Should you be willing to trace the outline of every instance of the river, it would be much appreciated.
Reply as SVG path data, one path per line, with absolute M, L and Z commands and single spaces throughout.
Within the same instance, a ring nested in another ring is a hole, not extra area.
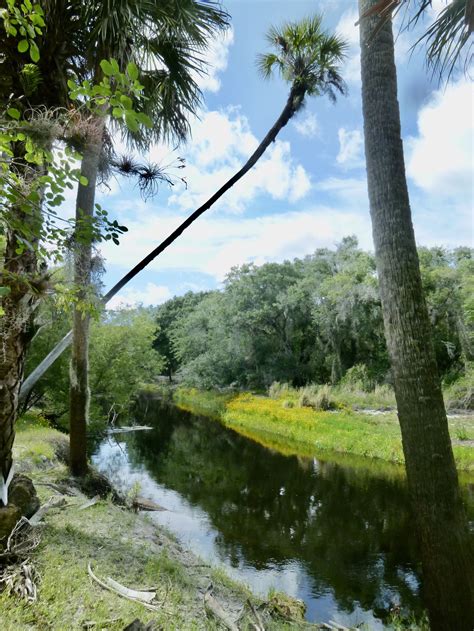
M 264 597 L 271 587 L 303 600 L 307 606 L 307 619 L 312 622 L 334 620 L 351 627 L 364 622 L 373 630 L 384 629 L 391 608 L 401 608 L 404 613 L 418 615 L 422 612 L 419 558 L 405 484 L 400 476 L 377 475 L 374 471 L 340 465 L 326 461 L 282 455 L 266 448 L 222 426 L 219 422 L 194 415 L 158 400 L 149 400 L 146 417 L 136 418 L 137 422 L 152 425 L 153 430 L 114 435 L 96 446 L 92 461 L 121 491 L 139 490 L 139 494 L 153 500 L 167 510 L 152 513 L 153 519 L 173 532 L 182 543 L 206 560 L 224 566 L 230 575 L 246 583 Z

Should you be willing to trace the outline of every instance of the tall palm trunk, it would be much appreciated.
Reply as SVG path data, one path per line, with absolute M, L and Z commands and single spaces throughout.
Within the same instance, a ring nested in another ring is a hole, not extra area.
M 72 347 L 70 369 L 70 467 L 72 475 L 81 476 L 87 474 L 87 440 L 86 436 L 90 396 L 88 378 L 89 366 L 88 354 L 90 315 L 86 310 L 75 307 L 73 317 Z M 76 202 L 76 220 L 79 232 L 83 232 L 81 225 L 87 230 L 94 212 L 95 191 L 101 151 L 104 122 L 100 118 L 94 127 L 91 137 L 84 151 L 81 166 L 81 176 L 87 178 L 87 185 L 79 184 Z M 76 244 L 74 252 L 74 283 L 78 290 L 78 300 L 87 301 L 90 296 L 92 240 L 84 233 Z
M 298 110 L 304 96 L 304 91 L 299 87 L 294 85 L 291 90 L 285 106 L 277 120 L 254 152 L 240 170 L 235 174 L 202 205 L 197 209 L 165 239 L 116 283 L 102 298 L 103 305 L 107 304 L 119 291 L 181 235 L 187 228 L 215 203 L 243 177 L 249 172 L 268 148 L 276 139 L 279 133 L 287 124 Z M 64 337 L 26 379 L 22 387 L 20 396 L 22 400 L 29 394 L 39 380 L 68 346 L 71 342 L 71 332 L 68 332 Z
M 10 292 L 2 297 L 1 303 L 4 313 L 0 318 L 0 473 L 1 501 L 6 505 L 8 501 L 8 482 L 12 472 L 12 451 L 19 406 L 19 395 L 23 372 L 26 352 L 33 330 L 32 318 L 38 302 L 39 294 L 33 287 L 38 278 L 38 259 L 34 248 L 37 243 L 41 217 L 39 208 L 34 208 L 29 212 L 25 212 L 18 206 L 14 206 L 9 210 L 11 228 L 7 230 L 6 243 L 0 277 L 0 285 L 7 287 Z M 17 170 L 24 180 L 26 187 L 40 175 L 37 168 L 26 163 L 22 165 L 22 155 L 17 155 L 15 159 L 17 163 Z M 20 255 L 17 251 L 19 244 L 18 233 L 14 228 L 16 222 L 31 231 L 30 242 L 34 249 L 25 249 Z
M 460 496 L 456 470 L 431 336 L 428 314 L 423 294 L 406 181 L 397 92 L 397 85 L 391 20 L 387 22 L 376 37 L 367 45 L 377 19 L 371 18 L 361 20 L 361 61 L 365 146 L 370 208 L 386 338 L 392 366 L 409 490 L 420 543 L 423 569 L 423 591 L 433 631 L 472 631 L 474 619 L 474 582 L 472 549 Z M 377 0 L 358 0 L 361 14 Z

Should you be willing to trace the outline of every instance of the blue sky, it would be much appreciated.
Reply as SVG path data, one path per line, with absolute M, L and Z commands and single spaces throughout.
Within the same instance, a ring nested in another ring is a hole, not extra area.
M 208 213 L 113 300 L 112 307 L 127 304 L 158 304 L 178 293 L 219 287 L 231 266 L 253 261 L 257 264 L 305 256 L 319 247 L 332 247 L 346 235 L 356 234 L 362 246 L 372 250 L 363 150 L 359 55 L 356 0 L 228 0 L 225 5 L 232 17 L 232 28 L 213 44 L 207 55 L 210 73 L 200 80 L 205 104 L 192 124 L 192 139 L 173 153 L 171 147 L 153 146 L 148 158 L 167 164 L 177 155 L 186 159 L 186 168 L 179 173 L 187 178 L 188 188 L 178 184 L 171 190 L 163 188 L 155 198 L 145 203 L 130 181 L 111 181 L 109 191 L 100 195 L 102 205 L 130 229 L 118 247 L 108 244 L 102 249 L 106 260 L 105 288 L 110 287 L 241 166 L 276 119 L 285 103 L 288 87 L 278 78 L 263 83 L 255 68 L 256 53 L 268 50 L 264 36 L 269 26 L 321 12 L 327 29 L 337 32 L 349 41 L 348 57 L 341 71 L 349 86 L 349 96 L 332 105 L 327 98 L 310 98 L 304 111 L 282 131 L 278 139 L 252 171 Z M 410 48 L 417 33 L 399 32 L 396 22 L 396 53 L 405 155 L 417 241 L 424 245 L 472 245 L 473 92 L 470 82 L 461 75 L 442 89 L 431 79 L 423 63 L 423 49 L 411 55 Z M 444 4 L 445 0 L 434 0 L 434 7 L 423 27 Z

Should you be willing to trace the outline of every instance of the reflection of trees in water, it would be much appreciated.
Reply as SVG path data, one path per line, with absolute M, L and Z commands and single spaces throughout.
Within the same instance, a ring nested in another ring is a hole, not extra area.
M 398 593 L 402 602 L 411 609 L 419 610 L 420 604 L 415 594 L 412 568 L 418 564 L 404 484 L 327 463 L 312 462 L 273 453 L 214 422 L 189 415 L 171 407 L 155 410 L 156 425 L 152 432 L 138 432 L 127 438 L 131 462 L 144 463 L 150 474 L 161 483 L 178 492 L 192 504 L 206 511 L 211 522 L 220 534 L 216 542 L 219 552 L 237 566 L 242 560 L 260 570 L 268 565 L 296 559 L 303 564 L 312 579 L 314 594 L 332 589 L 340 607 L 351 611 L 355 601 L 379 615 L 386 613 L 392 599 Z M 147 420 L 149 424 L 153 416 L 149 414 Z

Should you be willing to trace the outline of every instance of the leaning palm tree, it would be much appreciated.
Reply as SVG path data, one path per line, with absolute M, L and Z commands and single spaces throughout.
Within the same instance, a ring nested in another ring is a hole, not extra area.
M 276 53 L 261 55 L 258 59 L 258 66 L 264 78 L 269 78 L 276 68 L 284 80 L 290 83 L 290 90 L 285 106 L 275 123 L 242 168 L 227 181 L 203 204 L 191 214 L 176 229 L 112 287 L 101 299 L 104 305 L 152 261 L 176 240 L 184 231 L 251 170 L 286 125 L 304 106 L 307 96 L 320 96 L 327 95 L 333 102 L 338 94 L 345 94 L 346 88 L 340 73 L 340 66 L 345 56 L 346 43 L 336 35 L 330 35 L 322 30 L 322 19 L 320 15 L 294 23 L 289 23 L 279 30 L 271 28 L 266 38 L 272 46 L 276 48 Z M 45 372 L 71 343 L 72 334 L 69 332 L 27 378 L 23 384 L 20 397 L 24 399 Z
M 202 69 L 201 55 L 207 44 L 208 38 L 218 29 L 227 25 L 227 14 L 212 2 L 203 2 L 199 0 L 185 0 L 178 3 L 155 3 L 126 0 L 115 4 L 112 11 L 107 3 L 91 2 L 85 8 L 85 22 L 88 26 L 86 45 L 86 65 L 93 83 L 99 83 L 103 77 L 102 60 L 113 58 L 119 67 L 126 68 L 131 62 L 136 67 L 145 89 L 145 112 L 153 124 L 149 132 L 125 126 L 120 127 L 130 145 L 146 147 L 153 141 L 172 139 L 179 141 L 186 139 L 188 128 L 188 116 L 197 110 L 201 94 L 194 75 Z M 89 403 L 88 366 L 89 314 L 76 305 L 73 311 L 73 328 L 70 373 L 70 466 L 72 474 L 82 476 L 87 472 L 86 433 Z M 106 118 L 99 113 L 93 118 L 85 144 L 81 168 L 84 184 L 79 183 L 76 204 L 76 220 L 78 224 L 93 220 L 95 193 L 106 134 Z M 74 251 L 74 284 L 77 291 L 78 305 L 87 300 L 91 285 L 92 239 L 78 239 Z
M 397 83 L 391 20 L 385 16 L 382 26 L 375 9 L 381 5 L 373 0 L 359 0 L 361 18 L 361 62 L 364 127 L 368 187 L 375 252 L 387 345 L 391 361 L 409 490 L 421 548 L 424 594 L 433 631 L 467 631 L 472 629 L 474 609 L 474 584 L 472 547 L 460 495 L 456 470 L 431 335 L 431 328 L 423 292 L 406 179 L 397 91 Z

